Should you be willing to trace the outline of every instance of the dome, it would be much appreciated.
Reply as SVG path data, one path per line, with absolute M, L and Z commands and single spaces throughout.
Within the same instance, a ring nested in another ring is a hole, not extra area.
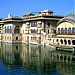
M 73 24 L 75 24 L 75 13 L 73 13 L 69 14 L 70 15 L 63 17 L 65 18 L 60 19 L 60 20 L 57 24 L 57 25 L 63 22 L 69 22 Z

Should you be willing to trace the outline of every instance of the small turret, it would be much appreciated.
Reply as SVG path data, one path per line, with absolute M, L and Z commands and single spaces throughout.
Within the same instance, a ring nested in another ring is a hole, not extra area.
M 8 14 L 8 18 L 11 18 L 11 14 Z

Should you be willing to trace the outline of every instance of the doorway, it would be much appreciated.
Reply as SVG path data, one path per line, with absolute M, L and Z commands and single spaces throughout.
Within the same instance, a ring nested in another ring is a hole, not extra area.
M 17 35 L 16 40 L 18 40 L 18 36 Z

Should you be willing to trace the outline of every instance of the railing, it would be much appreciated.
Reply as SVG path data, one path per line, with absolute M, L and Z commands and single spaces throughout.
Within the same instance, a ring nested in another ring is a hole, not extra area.
M 75 33 L 56 33 L 56 35 L 75 35 Z

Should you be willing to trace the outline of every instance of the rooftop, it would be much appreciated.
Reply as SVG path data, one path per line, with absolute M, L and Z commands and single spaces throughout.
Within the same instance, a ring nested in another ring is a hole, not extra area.
M 65 21 L 66 22 L 68 22 L 75 23 L 75 13 L 72 13 L 68 15 L 61 19 L 60 20 L 57 24 L 57 25 Z
M 17 21 L 15 22 L 20 21 L 18 22 L 26 21 L 35 20 L 42 19 L 55 20 L 59 20 L 64 17 L 59 15 L 55 15 L 54 16 L 53 11 L 49 10 L 43 10 L 45 11 L 38 12 L 34 12 L 26 14 L 23 15 L 23 17 L 15 16 L 11 16 L 11 13 L 10 15 L 9 13 L 7 18 L 3 18 L 2 21 L 4 22 L 13 21 Z M 34 13 L 39 13 L 37 15 Z

